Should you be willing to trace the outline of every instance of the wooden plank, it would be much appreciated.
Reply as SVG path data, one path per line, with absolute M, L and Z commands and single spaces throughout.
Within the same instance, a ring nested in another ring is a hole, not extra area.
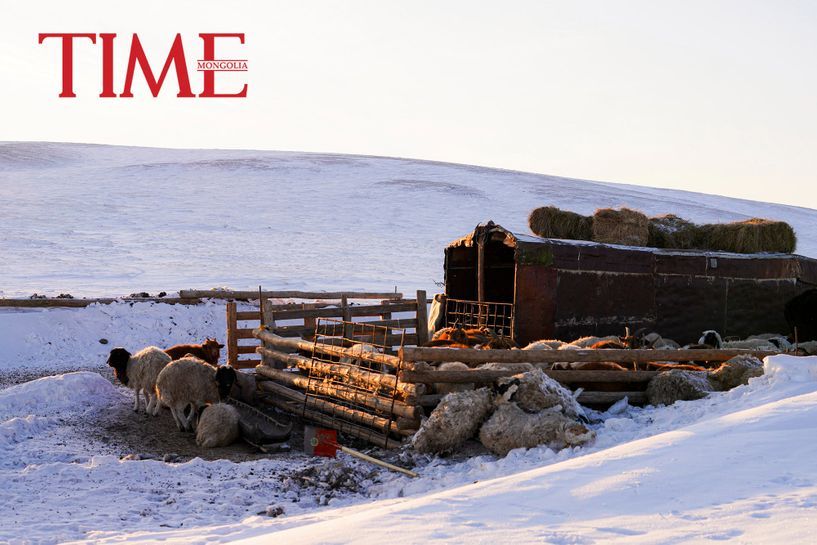
M 424 361 L 441 362 L 458 361 L 470 364 L 477 364 L 493 362 L 514 363 L 596 362 L 635 362 L 639 363 L 667 361 L 725 361 L 739 355 L 754 355 L 761 358 L 778 353 L 747 350 L 718 349 L 704 350 L 620 350 L 612 349 L 594 350 L 590 349 L 582 350 L 491 350 L 408 347 L 401 351 L 400 356 L 406 361 Z
M 256 349 L 259 345 L 238 345 L 237 348 L 237 353 L 240 354 L 254 354 L 256 353 Z
M 236 304 L 233 302 L 228 302 L 226 306 L 226 311 L 227 337 L 226 341 L 227 347 L 227 359 L 228 365 L 235 366 L 238 358 L 236 331 L 237 327 L 236 312 Z
M 498 370 L 471 369 L 467 370 L 448 370 L 444 371 L 432 370 L 415 370 L 403 371 L 400 376 L 400 380 L 405 382 L 422 384 L 445 383 L 489 383 L 501 378 L 518 374 L 518 370 Z M 610 371 L 544 370 L 545 374 L 561 383 L 612 382 L 648 382 L 661 371 Z
M 402 293 L 382 292 L 333 292 L 311 291 L 289 291 L 260 291 L 261 296 L 268 299 L 273 298 L 284 299 L 288 298 L 311 299 L 341 299 L 344 295 L 349 299 L 379 299 L 398 300 L 402 299 Z M 205 290 L 180 290 L 180 296 L 186 298 L 234 299 L 258 299 L 259 291 L 206 290 Z
M 417 307 L 417 303 L 414 301 L 409 302 L 397 302 L 384 305 L 370 306 L 351 306 L 349 310 L 352 317 L 367 316 L 378 316 L 385 312 L 405 312 L 416 311 Z
M 261 365 L 255 369 L 258 374 L 281 383 L 287 386 L 309 391 L 317 394 L 330 396 L 350 402 L 363 405 L 386 414 L 393 414 L 416 423 L 415 430 L 419 425 L 419 420 L 424 413 L 419 407 L 370 392 L 362 391 L 353 387 L 326 382 L 320 378 L 312 378 L 296 373 L 276 369 Z
M 422 345 L 429 341 L 427 305 L 425 302 L 427 299 L 425 290 L 418 290 L 416 297 L 417 302 L 416 317 L 416 334 L 417 338 L 415 344 Z
M 377 363 L 384 364 L 396 369 L 400 367 L 401 363 L 399 358 L 391 355 L 375 353 L 356 353 L 346 348 L 320 343 L 315 343 L 292 338 L 284 338 L 276 335 L 262 328 L 257 328 L 254 332 L 255 336 L 264 342 L 270 344 L 274 347 L 293 350 L 304 350 L 310 352 L 315 350 L 321 353 L 339 357 L 345 357 Z
M 391 347 L 396 346 L 400 346 L 402 341 L 406 346 L 417 344 L 417 334 L 406 334 L 404 339 L 402 334 L 392 334 L 387 337 L 384 343 L 384 339 L 382 335 L 355 335 L 353 339 L 360 342 L 387 346 Z
M 255 338 L 253 334 L 253 329 L 235 329 L 235 335 L 237 339 L 248 339 Z
M 36 299 L 0 299 L 0 307 L 15 308 L 51 308 L 55 307 L 74 308 L 82 308 L 94 304 L 110 304 L 118 302 L 127 303 L 156 303 L 190 305 L 197 305 L 202 303 L 201 299 L 195 298 L 177 298 L 167 297 L 165 298 L 108 298 L 68 299 L 58 298 Z
M 417 305 L 415 301 L 402 301 L 392 303 L 377 305 L 359 305 L 351 306 L 349 310 L 352 317 L 365 316 L 379 316 L 385 312 L 405 312 L 416 311 Z M 312 309 L 296 309 L 275 311 L 276 320 L 287 320 L 309 318 L 336 318 L 341 319 L 343 310 L 339 307 L 328 307 Z
M 259 321 L 260 323 L 261 317 L 261 313 L 258 311 L 240 311 L 236 313 L 236 319 L 239 321 Z

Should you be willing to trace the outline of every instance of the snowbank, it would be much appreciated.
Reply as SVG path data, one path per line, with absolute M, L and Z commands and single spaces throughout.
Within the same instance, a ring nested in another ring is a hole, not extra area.
M 122 394 L 107 380 L 98 374 L 90 372 L 76 372 L 62 375 L 49 376 L 11 387 L 0 391 L 0 420 L 14 417 L 31 415 L 44 416 L 52 416 L 79 410 L 83 411 L 116 400 L 122 400 Z
M 817 381 L 817 356 L 799 357 L 784 355 L 768 356 L 764 360 L 764 375 L 768 376 L 770 380 L 777 383 Z

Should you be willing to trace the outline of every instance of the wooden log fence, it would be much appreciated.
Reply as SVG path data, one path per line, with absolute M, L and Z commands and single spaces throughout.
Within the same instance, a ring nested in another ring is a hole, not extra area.
M 599 362 L 640 363 L 670 361 L 676 362 L 703 361 L 722 362 L 739 355 L 753 355 L 759 358 L 779 353 L 773 352 L 733 349 L 684 350 L 623 349 L 577 350 L 508 350 L 448 349 L 420 347 L 407 347 L 402 349 L 399 355 L 406 362 L 428 361 L 433 362 L 447 362 L 456 361 L 465 363 L 470 366 L 493 362 L 504 363 L 528 363 L 535 364 L 565 362 Z

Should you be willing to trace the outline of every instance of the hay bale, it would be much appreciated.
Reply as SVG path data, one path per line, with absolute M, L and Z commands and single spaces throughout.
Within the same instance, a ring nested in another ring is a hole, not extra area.
M 446 394 L 465 391 L 474 390 L 475 386 L 473 383 L 435 383 L 433 386 L 434 391 L 439 394 Z M 465 364 L 461 362 L 447 362 L 440 365 L 436 368 L 440 371 L 467 371 L 471 369 Z
M 528 412 L 535 413 L 558 406 L 564 414 L 572 418 L 579 418 L 584 416 L 584 411 L 573 396 L 572 392 L 545 374 L 541 369 L 536 368 L 531 371 L 505 378 L 501 378 L 496 381 L 499 391 L 503 393 L 503 399 L 517 403 L 519 407 Z
M 486 387 L 475 390 L 451 393 L 445 396 L 434 410 L 424 422 L 412 439 L 412 447 L 420 453 L 439 454 L 449 453 L 459 448 L 466 441 L 475 435 L 483 422 L 490 413 L 493 407 L 492 395 Z
M 796 237 L 793 229 L 787 222 L 769 220 L 758 218 L 754 218 L 744 221 L 722 224 L 709 224 L 700 226 L 700 240 L 697 246 L 703 249 L 741 253 L 760 253 L 764 252 L 781 253 L 792 253 L 796 246 Z
M 646 215 L 638 211 L 626 208 L 622 208 L 618 210 L 608 208 L 596 210 L 592 223 L 592 240 L 597 242 L 606 243 L 639 246 L 646 246 L 649 239 L 649 221 Z
M 584 240 L 591 240 L 592 234 L 592 218 L 568 211 L 561 210 L 553 206 L 535 208 L 530 214 L 528 220 L 529 226 L 533 233 L 541 237 L 548 238 Z
M 546 410 L 531 414 L 523 410 L 515 403 L 501 403 L 479 431 L 479 438 L 482 444 L 496 455 L 503 456 L 517 448 L 532 448 L 543 444 L 555 449 L 560 449 L 566 446 L 577 446 L 585 444 L 595 438 L 595 433 L 580 423 L 554 410 Z
M 748 384 L 749 379 L 763 375 L 763 363 L 756 357 L 749 355 L 739 355 L 723 363 L 716 369 L 710 373 L 710 377 L 716 381 L 722 390 L 726 391 L 741 385 Z
M 675 369 L 660 373 L 649 382 L 646 392 L 649 403 L 653 405 L 670 405 L 679 400 L 697 400 L 705 397 L 711 392 L 716 390 L 715 386 L 710 382 L 705 372 L 681 370 Z
M 699 238 L 699 227 L 691 222 L 672 214 L 649 218 L 648 229 L 648 246 L 658 248 L 683 249 L 691 249 L 695 248 Z

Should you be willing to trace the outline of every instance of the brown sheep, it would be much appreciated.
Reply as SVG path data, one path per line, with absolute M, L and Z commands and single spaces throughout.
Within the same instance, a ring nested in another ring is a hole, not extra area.
M 220 355 L 220 350 L 225 345 L 219 344 L 216 339 L 208 337 L 202 344 L 177 344 L 164 350 L 169 355 L 173 361 L 180 359 L 189 354 L 198 358 L 213 366 L 217 366 Z

